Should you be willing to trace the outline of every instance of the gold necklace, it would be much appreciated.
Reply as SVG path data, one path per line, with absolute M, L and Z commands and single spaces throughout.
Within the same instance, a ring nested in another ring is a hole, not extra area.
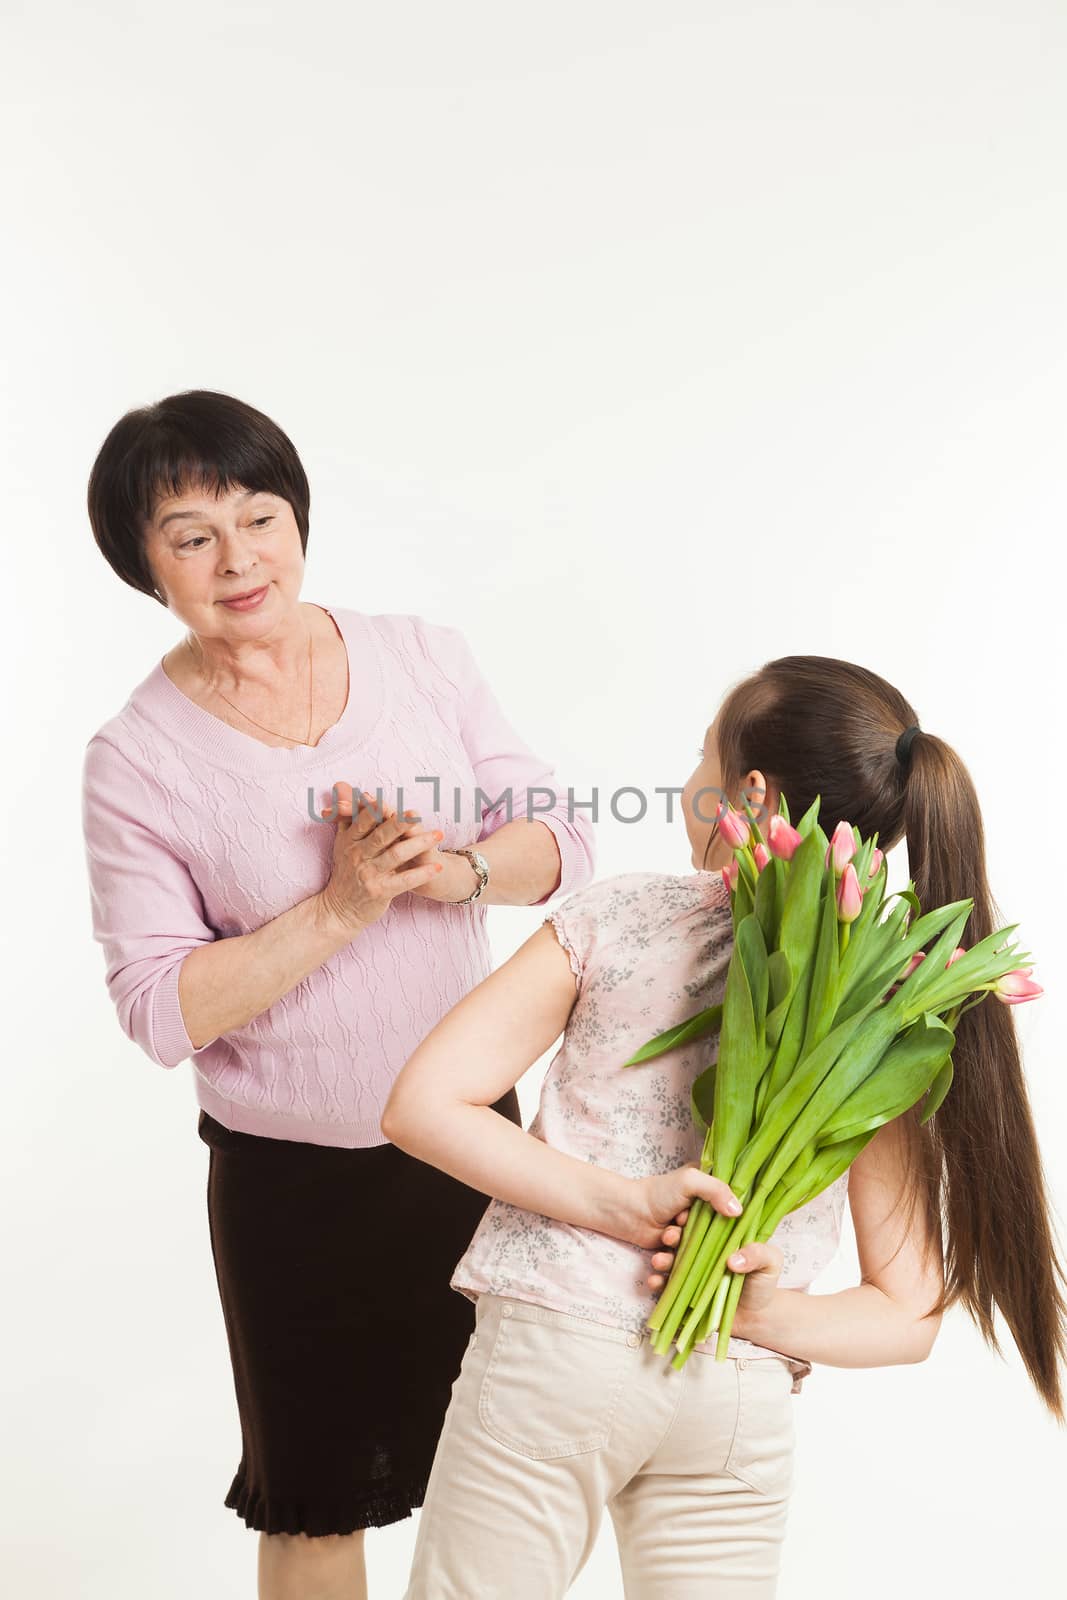
M 312 633 L 309 625 L 308 635 L 309 647 L 309 704 L 307 733 L 303 741 L 296 740 L 291 736 L 269 728 L 259 723 L 216 688 L 212 691 L 219 695 L 224 701 L 248 720 L 264 730 L 295 743 L 302 743 L 311 749 L 310 736 L 312 722 L 313 684 Z M 197 647 L 200 657 L 201 671 L 204 672 L 202 647 L 197 639 Z

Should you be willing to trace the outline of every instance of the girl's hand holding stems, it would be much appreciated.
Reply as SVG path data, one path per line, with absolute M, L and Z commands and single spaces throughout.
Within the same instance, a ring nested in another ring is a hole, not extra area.
M 633 1180 L 557 1151 L 491 1109 L 565 1030 L 578 990 L 568 955 L 546 922 L 505 962 L 464 997 L 425 1037 L 397 1077 L 382 1117 L 382 1132 L 392 1143 L 488 1195 L 540 1215 L 607 1234 L 647 1250 L 676 1246 L 691 1198 L 700 1197 L 725 1216 L 734 1197 L 726 1184 L 694 1166 Z M 940 1321 L 921 1315 L 942 1286 L 940 1253 L 903 1230 L 897 1201 L 903 1184 L 904 1158 L 898 1130 L 891 1121 L 880 1129 L 850 1167 L 848 1193 L 863 1278 L 859 1285 L 834 1294 L 814 1295 L 777 1287 L 783 1263 L 781 1250 L 771 1242 L 746 1245 L 741 1270 L 748 1275 L 734 1316 L 735 1335 L 800 1358 L 849 1368 L 925 1360 Z M 660 1289 L 671 1259 L 663 1248 L 650 1258 L 649 1287 Z
M 767 1312 L 773 1305 L 778 1289 L 778 1279 L 784 1267 L 784 1254 L 772 1241 L 754 1243 L 730 1256 L 727 1261 L 732 1271 L 746 1273 L 746 1280 L 734 1319 L 733 1331 L 738 1336 L 757 1342 L 753 1331 L 759 1324 L 761 1312 Z M 686 1208 L 676 1216 L 672 1224 L 666 1228 L 658 1242 L 667 1247 L 653 1254 L 651 1260 L 653 1271 L 648 1280 L 650 1288 L 657 1291 L 662 1288 L 672 1267 L 678 1243 L 689 1212 Z

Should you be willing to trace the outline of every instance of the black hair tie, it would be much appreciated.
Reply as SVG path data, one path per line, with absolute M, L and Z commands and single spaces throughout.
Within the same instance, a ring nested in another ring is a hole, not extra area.
M 903 731 L 897 739 L 895 748 L 896 758 L 900 765 L 905 766 L 909 765 L 910 748 L 915 737 L 921 730 L 918 724 L 913 724 Z

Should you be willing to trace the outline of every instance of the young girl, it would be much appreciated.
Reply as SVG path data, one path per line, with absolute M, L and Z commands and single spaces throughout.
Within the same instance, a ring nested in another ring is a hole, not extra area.
M 906 836 L 910 873 L 923 908 L 974 897 L 963 944 L 974 945 L 997 925 L 985 871 L 982 820 L 971 777 L 952 748 L 923 730 L 908 700 L 875 673 L 836 659 L 795 655 L 771 661 L 726 694 L 681 797 L 695 873 L 627 872 L 573 893 L 523 946 L 433 1028 L 397 1078 L 381 1126 L 394 1144 L 494 1197 L 451 1281 L 476 1303 L 477 1322 L 452 1393 L 425 1498 L 406 1600 L 550 1600 L 564 1595 L 591 1552 L 605 1506 L 614 1520 L 627 1600 L 767 1600 L 775 1591 L 793 1474 L 792 1398 L 815 1362 L 854 1368 L 924 1360 L 947 1307 L 960 1300 L 994 1349 L 993 1306 L 1001 1310 L 1036 1389 L 1057 1419 L 1064 1420 L 1059 1365 L 1067 1351 L 1067 1312 L 1040 1158 L 1011 1011 L 990 996 L 958 1021 L 952 1091 L 925 1127 L 911 1111 L 884 1126 L 837 1182 L 728 1264 L 746 1274 L 725 1362 L 714 1360 L 714 1337 L 679 1370 L 651 1351 L 645 1324 L 671 1261 L 680 1226 L 695 1195 L 728 1212 L 729 1187 L 696 1169 L 701 1143 L 690 1116 L 690 1084 L 710 1058 L 706 1039 L 624 1071 L 621 1065 L 646 1040 L 722 998 L 732 936 L 729 896 L 720 871 L 733 855 L 713 821 L 721 796 L 768 819 L 784 789 L 794 819 L 821 795 L 820 823 L 828 836 L 842 817 L 887 850 Z M 490 1109 L 563 1031 L 528 1133 Z M 863 1282 L 833 1295 L 805 1293 L 835 1252 L 847 1193 Z

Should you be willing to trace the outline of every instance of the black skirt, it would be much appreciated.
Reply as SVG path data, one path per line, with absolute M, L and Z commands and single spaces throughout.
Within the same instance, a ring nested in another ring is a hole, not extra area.
M 210 1149 L 207 1194 L 210 1236 L 233 1370 L 242 1445 L 240 1462 L 224 1502 L 252 1528 L 270 1533 L 343 1534 L 404 1519 L 422 1502 L 440 1431 L 475 1319 L 473 1304 L 448 1283 L 488 1203 L 487 1197 L 387 1143 L 373 1148 L 343 1149 L 232 1132 L 201 1110 L 198 1132 Z M 493 1109 L 521 1125 L 517 1096 L 512 1089 Z

